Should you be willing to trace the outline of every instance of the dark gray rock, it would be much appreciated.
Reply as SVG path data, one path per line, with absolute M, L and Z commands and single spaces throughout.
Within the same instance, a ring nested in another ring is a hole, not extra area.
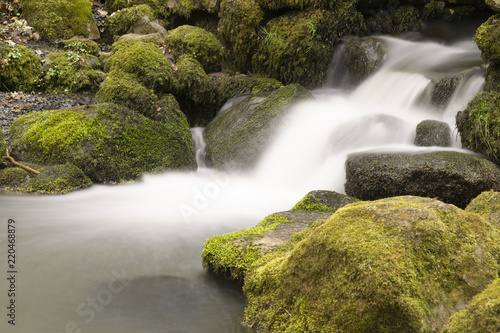
M 380 66 L 386 54 L 385 48 L 382 42 L 376 38 L 357 38 L 347 41 L 345 52 L 346 60 L 350 75 L 348 84 L 351 86 L 356 86 L 377 70 Z
M 493 163 L 483 158 L 463 153 L 448 151 L 420 153 L 363 153 L 350 155 L 346 162 L 346 177 L 345 190 L 347 194 L 363 200 L 374 200 L 389 197 L 404 195 L 411 195 L 436 198 L 444 202 L 453 204 L 461 208 L 466 207 L 470 201 L 484 191 L 492 189 L 498 191 L 500 187 L 500 168 Z
M 450 128 L 448 124 L 444 122 L 433 120 L 424 120 L 417 125 L 416 130 L 416 136 L 414 142 L 415 146 L 434 146 L 449 147 L 451 144 L 451 133 Z

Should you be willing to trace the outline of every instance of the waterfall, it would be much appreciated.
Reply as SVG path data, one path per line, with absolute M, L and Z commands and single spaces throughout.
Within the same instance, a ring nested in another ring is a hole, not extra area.
M 99 333 L 172 332 L 240 332 L 244 301 L 241 290 L 208 277 L 200 263 L 201 246 L 211 236 L 253 226 L 268 214 L 289 209 L 310 190 L 325 189 L 343 192 L 345 159 L 349 153 L 374 149 L 411 151 L 419 148 L 412 145 L 416 124 L 425 119 L 445 120 L 454 129 L 454 116 L 481 88 L 484 78 L 481 69 L 480 53 L 471 41 L 449 45 L 427 42 L 411 42 L 393 38 L 382 38 L 387 46 L 388 58 L 377 72 L 350 93 L 324 88 L 313 92 L 317 100 L 297 104 L 291 109 L 277 135 L 254 170 L 245 174 L 221 172 L 205 167 L 203 154 L 202 129 L 193 129 L 193 136 L 197 146 L 198 173 L 171 172 L 160 175 L 145 175 L 141 182 L 112 186 L 99 185 L 62 196 L 30 196 L 0 195 L 0 258 L 4 271 L 7 264 L 6 220 L 16 220 L 19 276 L 18 295 L 18 322 L 22 332 L 54 332 L 77 331 Z M 441 111 L 421 103 L 434 78 L 468 70 L 448 104 Z M 11 328 L 4 318 L 0 323 L 0 331 L 10 332 Z M 1 279 L 0 290 L 8 290 L 8 280 Z M 5 310 L 7 297 L 2 295 L 0 304 Z
M 208 165 L 206 157 L 206 144 L 204 140 L 203 135 L 204 128 L 200 127 L 195 127 L 190 129 L 192 133 L 195 152 L 195 156 L 198 168 L 198 170 L 208 168 Z

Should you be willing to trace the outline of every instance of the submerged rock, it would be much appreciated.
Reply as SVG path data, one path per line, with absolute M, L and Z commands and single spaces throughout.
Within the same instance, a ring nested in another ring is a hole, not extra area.
M 292 104 L 308 99 L 313 98 L 312 94 L 300 85 L 293 84 L 281 88 L 268 95 L 253 95 L 246 98 L 240 103 L 220 114 L 207 126 L 204 132 L 204 137 L 207 145 L 206 150 L 207 156 L 215 168 L 224 170 L 235 169 L 240 170 L 249 169 L 253 167 L 269 143 L 280 121 Z
M 492 189 L 500 190 L 500 168 L 486 159 L 463 153 L 448 151 L 441 152 L 419 153 L 364 153 L 349 155 L 346 164 L 346 179 L 345 188 L 346 194 L 365 200 L 371 200 L 402 195 L 413 195 L 437 198 L 445 202 L 464 208 L 468 205 L 470 201 L 482 192 Z
M 416 136 L 414 142 L 415 146 L 434 146 L 449 147 L 451 144 L 451 132 L 448 124 L 444 122 L 433 120 L 424 120 L 417 125 L 416 132 Z
M 45 165 L 71 163 L 77 166 L 94 182 L 114 182 L 135 179 L 143 173 L 170 170 L 196 169 L 192 136 L 187 123 L 169 122 L 160 123 L 149 119 L 125 107 L 114 104 L 96 104 L 92 105 L 51 111 L 35 112 L 19 117 L 11 127 L 10 134 L 13 141 L 13 156 L 18 160 Z
M 249 268 L 245 279 L 244 290 L 247 301 L 244 321 L 258 332 L 437 332 L 451 315 L 459 310 L 498 276 L 499 233 L 486 221 L 477 215 L 433 199 L 408 196 L 351 204 L 342 208 L 322 223 L 318 223 L 298 234 L 283 248 L 262 257 Z

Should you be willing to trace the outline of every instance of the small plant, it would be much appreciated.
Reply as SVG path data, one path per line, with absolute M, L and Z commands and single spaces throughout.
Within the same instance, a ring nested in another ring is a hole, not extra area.
M 264 37 L 264 41 L 266 44 L 270 44 L 271 42 L 275 41 L 277 37 L 276 36 L 276 32 L 272 32 L 268 31 L 265 27 L 261 26 L 260 28 L 262 33 L 263 33 Z

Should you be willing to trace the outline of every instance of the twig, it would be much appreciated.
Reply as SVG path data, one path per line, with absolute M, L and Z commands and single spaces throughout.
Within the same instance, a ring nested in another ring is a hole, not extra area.
M 6 154 L 4 157 L 4 159 L 9 160 L 12 164 L 25 170 L 33 173 L 37 175 L 40 173 L 40 172 L 32 168 L 25 165 L 21 164 L 17 162 L 10 156 L 8 147 L 7 147 L 6 148 Z M 4 137 L 4 141 L 6 145 L 7 146 L 6 142 Z

